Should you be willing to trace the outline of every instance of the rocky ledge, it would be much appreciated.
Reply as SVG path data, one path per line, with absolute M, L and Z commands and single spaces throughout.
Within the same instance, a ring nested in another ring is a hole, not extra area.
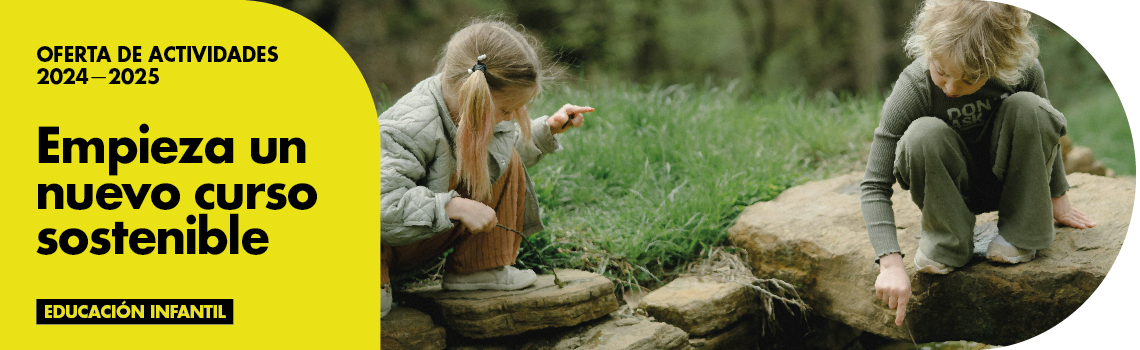
M 448 329 L 468 338 L 479 339 L 516 335 L 528 331 L 547 328 L 572 326 L 603 317 L 617 310 L 618 306 L 612 282 L 600 275 L 578 270 L 558 270 L 560 279 L 567 283 L 563 289 L 553 284 L 553 275 L 540 275 L 536 283 L 530 287 L 515 291 L 443 291 L 439 285 L 412 290 L 397 296 L 407 301 L 409 306 L 426 312 Z
M 1120 249 L 1130 221 L 1135 193 L 1135 180 L 1110 178 L 1083 174 L 1073 174 L 1068 176 L 1071 202 L 1096 220 L 1099 226 L 1089 229 L 1058 228 L 1053 246 L 1038 252 L 1038 258 L 1030 262 L 1012 266 L 987 262 L 981 255 L 997 233 L 995 212 L 980 215 L 974 232 L 978 256 L 966 266 L 944 276 L 915 275 L 913 259 L 920 235 L 920 210 L 896 184 L 893 200 L 900 242 L 912 281 L 913 296 L 907 319 L 916 341 L 925 342 L 966 339 L 991 344 L 1013 344 L 1042 333 L 1072 314 L 1095 290 L 1111 267 Z M 893 325 L 894 312 L 874 297 L 874 284 L 878 271 L 873 250 L 868 240 L 859 202 L 859 185 L 863 173 L 852 173 L 791 188 L 772 201 L 756 203 L 745 210 L 730 231 L 731 241 L 748 250 L 754 272 L 759 278 L 777 278 L 795 284 L 810 307 L 823 316 L 863 330 L 898 339 L 908 339 L 906 328 Z
M 438 350 L 446 348 L 446 332 L 443 327 L 435 325 L 430 317 L 422 312 L 406 307 L 395 307 L 388 315 L 383 318 L 381 327 L 382 339 L 381 347 L 385 349 L 397 349 Z

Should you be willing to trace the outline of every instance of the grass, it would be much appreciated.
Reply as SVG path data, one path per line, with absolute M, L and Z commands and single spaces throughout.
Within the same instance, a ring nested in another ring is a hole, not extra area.
M 560 90 L 547 93 L 532 106 L 534 114 L 551 113 L 567 102 L 595 107 L 597 112 L 587 115 L 586 125 L 561 136 L 564 150 L 548 157 L 529 170 L 537 190 L 548 229 L 529 238 L 558 266 L 596 271 L 627 285 L 656 284 L 712 247 L 726 244 L 727 231 L 743 208 L 755 202 L 769 200 L 790 186 L 843 171 L 858 170 L 877 121 L 882 99 L 827 95 L 808 98 L 796 91 L 776 96 L 744 96 L 733 88 L 688 85 L 644 86 L 621 84 Z M 522 267 L 536 268 L 539 260 L 525 248 L 519 257 Z
M 1085 98 L 1075 101 L 1064 106 L 1058 105 L 1058 109 L 1066 115 L 1069 134 L 1075 145 L 1091 147 L 1097 160 L 1102 161 L 1106 166 L 1123 175 L 1134 175 L 1136 171 L 1136 159 L 1129 124 L 1120 101 L 1114 90 L 1109 87 L 1096 89 Z

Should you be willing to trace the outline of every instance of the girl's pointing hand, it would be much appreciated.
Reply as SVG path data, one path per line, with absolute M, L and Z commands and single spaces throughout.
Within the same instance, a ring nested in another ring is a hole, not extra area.
M 594 108 L 588 106 L 584 107 L 568 104 L 566 104 L 555 113 L 548 118 L 547 122 L 550 128 L 552 134 L 562 133 L 571 127 L 580 127 L 584 122 L 584 113 L 593 112 Z

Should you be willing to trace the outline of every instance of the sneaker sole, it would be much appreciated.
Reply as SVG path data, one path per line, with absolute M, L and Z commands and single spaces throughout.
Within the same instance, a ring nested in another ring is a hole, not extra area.
M 944 275 L 952 272 L 954 268 L 949 266 L 940 269 L 932 265 L 919 265 L 919 259 L 931 260 L 928 258 L 926 258 L 924 254 L 920 251 L 918 251 L 915 258 L 913 262 L 917 272 L 931 274 Z
M 1021 255 L 1010 258 L 999 254 L 987 254 L 987 259 L 991 261 L 1003 263 L 1014 264 L 1028 262 L 1034 259 L 1036 254 L 1036 250 L 1034 252 L 1028 255 Z
M 392 309 L 381 310 L 381 318 L 384 318 L 391 310 Z
M 522 282 L 513 284 L 481 283 L 442 283 L 442 289 L 460 291 L 485 290 L 498 290 L 505 291 L 522 289 L 533 285 L 538 278 L 523 283 Z
M 944 269 L 938 269 L 933 266 L 919 266 L 916 262 L 917 272 L 931 274 L 944 275 L 949 273 L 953 271 L 953 267 L 948 267 Z

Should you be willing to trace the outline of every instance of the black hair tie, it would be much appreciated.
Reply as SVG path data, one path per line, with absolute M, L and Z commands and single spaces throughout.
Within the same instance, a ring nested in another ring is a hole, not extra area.
M 486 66 L 482 61 L 487 58 L 485 54 L 484 54 L 477 57 L 477 62 L 472 68 L 468 69 L 468 74 L 472 73 L 477 70 L 480 70 L 483 71 L 485 75 L 487 72 L 487 68 Z

